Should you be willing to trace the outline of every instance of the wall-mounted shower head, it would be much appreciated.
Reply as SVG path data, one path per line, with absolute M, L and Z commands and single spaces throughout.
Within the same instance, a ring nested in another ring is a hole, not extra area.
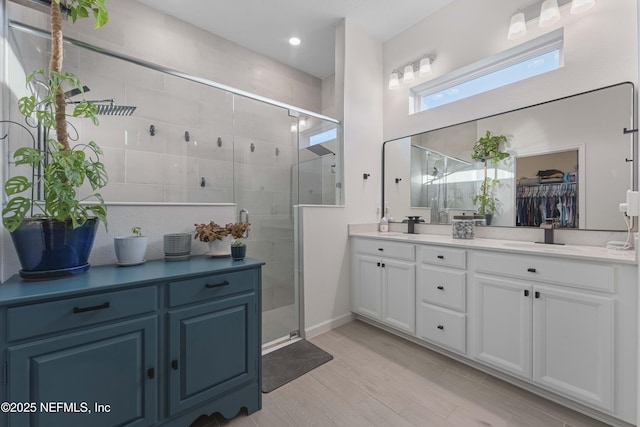
M 128 106 L 114 105 L 114 100 L 96 101 L 91 101 L 97 106 L 98 110 L 97 115 L 122 116 L 131 116 L 137 107 L 135 106 Z M 101 102 L 110 102 L 107 104 L 99 103 Z
M 307 147 L 304 147 L 308 150 L 319 156 L 324 156 L 328 154 L 335 154 L 334 152 L 324 146 L 319 144 L 315 144 Z
M 124 116 L 131 116 L 137 107 L 133 106 L 122 106 L 114 104 L 115 100 L 113 99 L 106 99 L 102 100 L 88 100 L 98 108 L 97 115 Z M 83 93 L 89 92 L 90 90 L 87 86 L 83 86 L 82 90 L 75 88 L 64 93 L 66 98 L 70 98 Z M 80 101 L 67 102 L 70 104 L 78 104 Z

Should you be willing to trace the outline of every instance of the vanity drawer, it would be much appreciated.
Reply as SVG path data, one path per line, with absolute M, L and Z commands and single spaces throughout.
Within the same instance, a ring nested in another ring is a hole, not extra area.
M 423 263 L 438 265 L 456 268 L 465 269 L 466 267 L 466 251 L 464 250 L 434 246 L 420 246 L 420 258 Z
M 465 354 L 466 352 L 466 315 L 442 308 L 427 304 L 420 303 L 418 308 L 419 312 L 417 327 L 417 333 L 419 338 L 450 349 Z
M 354 248 L 356 253 L 366 254 L 376 256 L 411 261 L 415 261 L 415 247 L 413 244 L 409 244 L 379 240 L 361 239 L 354 239 Z
M 187 280 L 176 281 L 169 283 L 169 305 L 170 307 L 217 298 L 229 295 L 253 290 L 256 282 L 256 270 L 241 271 L 212 275 L 204 276 Z
M 529 256 L 494 253 L 479 252 L 475 253 L 475 271 L 489 274 L 515 277 L 533 281 L 552 283 L 574 287 L 609 292 L 614 292 L 614 267 L 610 265 L 598 264 L 569 260 L 550 259 L 545 257 L 528 255 Z
M 155 286 L 146 287 L 98 294 L 11 308 L 7 309 L 7 326 L 9 341 L 33 337 L 120 319 L 155 311 L 157 307 L 157 291 Z
M 422 302 L 434 304 L 460 311 L 465 311 L 466 287 L 466 272 L 464 271 L 434 267 L 422 265 L 419 274 L 420 279 L 418 292 L 419 300 Z

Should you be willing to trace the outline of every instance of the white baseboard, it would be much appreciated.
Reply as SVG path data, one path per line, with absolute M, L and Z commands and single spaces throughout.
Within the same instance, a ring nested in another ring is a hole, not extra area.
M 321 334 L 329 331 L 352 321 L 355 317 L 351 312 L 346 314 L 338 317 L 321 323 L 305 329 L 305 337 L 308 339 Z

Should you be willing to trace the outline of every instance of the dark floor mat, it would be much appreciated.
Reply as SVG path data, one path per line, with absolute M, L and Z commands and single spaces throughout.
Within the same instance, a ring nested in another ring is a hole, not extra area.
M 262 393 L 268 393 L 325 363 L 333 359 L 332 355 L 305 340 L 302 340 L 295 343 L 269 353 L 262 357 L 262 368 L 263 372 Z

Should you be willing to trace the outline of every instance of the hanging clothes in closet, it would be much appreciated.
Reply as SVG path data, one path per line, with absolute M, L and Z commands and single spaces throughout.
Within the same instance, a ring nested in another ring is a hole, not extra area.
M 516 223 L 517 226 L 528 226 L 537 227 L 544 223 L 548 219 L 552 218 L 558 228 L 578 228 L 577 213 L 577 183 L 562 183 L 560 184 L 542 184 L 529 186 L 523 185 L 518 185 L 516 191 L 517 212 Z

